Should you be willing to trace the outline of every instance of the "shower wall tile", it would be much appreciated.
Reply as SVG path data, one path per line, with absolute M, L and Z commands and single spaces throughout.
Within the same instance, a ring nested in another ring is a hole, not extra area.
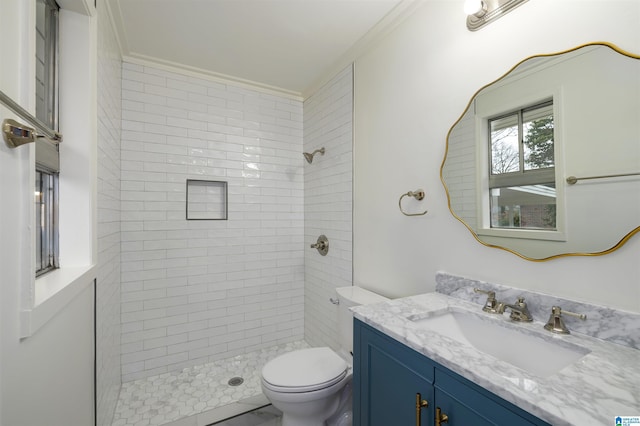
M 351 66 L 341 72 L 304 102 L 304 152 L 311 152 L 324 146 L 325 154 L 315 156 L 312 164 L 305 163 L 305 204 L 305 339 L 312 346 L 329 346 L 337 350 L 336 307 L 328 301 L 334 294 L 334 288 L 352 285 L 352 200 L 353 74 Z M 316 250 L 308 248 L 323 233 L 329 240 L 329 253 L 323 257 Z
M 245 88 L 145 65 L 124 62 L 122 66 L 122 104 L 121 261 L 122 381 L 128 381 L 229 357 L 278 344 L 300 340 L 304 333 L 304 256 L 303 143 L 302 102 Z M 186 179 L 228 181 L 228 220 L 186 220 Z
M 121 385 L 120 344 L 120 272 L 120 142 L 122 102 L 121 97 L 121 61 L 116 37 L 105 9 L 105 3 L 101 0 L 98 4 L 98 19 L 97 122 L 98 126 L 97 145 L 98 164 L 97 177 L 97 222 L 98 262 L 96 296 L 96 407 L 97 426 L 111 426 Z

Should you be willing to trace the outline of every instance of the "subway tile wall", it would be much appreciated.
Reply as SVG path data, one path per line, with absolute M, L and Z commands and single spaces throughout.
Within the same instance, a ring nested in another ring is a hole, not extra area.
M 303 104 L 297 100 L 154 67 L 126 62 L 122 65 L 121 228 L 121 266 L 122 380 L 127 381 L 228 357 L 257 349 L 304 338 L 304 279 L 303 146 Z M 228 220 L 185 220 L 186 179 L 228 181 Z
M 118 399 L 121 384 L 120 361 L 120 168 L 121 90 L 121 62 L 118 44 L 103 0 L 98 5 L 98 16 L 97 123 L 98 127 L 97 142 L 98 167 L 97 174 L 97 218 L 98 261 L 96 296 L 96 374 L 97 426 L 110 426 Z
M 443 174 L 446 180 L 451 208 L 466 224 L 478 224 L 478 210 L 476 192 L 476 177 L 477 173 L 475 137 L 475 117 L 473 109 L 470 107 L 456 124 L 455 129 L 449 136 L 445 170 Z
M 336 307 L 328 301 L 334 294 L 334 288 L 352 285 L 352 205 L 353 71 L 350 65 L 304 102 L 304 151 L 309 153 L 324 146 L 325 156 L 315 155 L 312 164 L 304 163 L 305 203 L 305 339 L 311 346 L 329 346 L 337 350 Z M 324 257 L 310 247 L 322 233 L 329 239 L 329 253 Z

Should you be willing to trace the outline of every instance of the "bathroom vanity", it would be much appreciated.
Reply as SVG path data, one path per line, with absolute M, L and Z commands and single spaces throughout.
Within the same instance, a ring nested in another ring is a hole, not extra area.
M 543 329 L 544 322 L 518 323 L 510 321 L 509 316 L 484 313 L 481 305 L 442 294 L 432 293 L 354 308 L 354 425 L 475 425 L 613 425 L 615 416 L 640 415 L 640 350 L 578 334 L 556 335 Z
M 402 425 L 416 424 L 427 425 L 446 423 L 453 425 L 549 425 L 543 421 L 455 373 L 414 350 L 409 348 L 356 319 L 354 331 L 358 346 L 353 364 L 358 366 L 359 375 L 353 392 L 359 404 L 354 404 L 354 412 L 355 424 L 372 426 L 397 424 Z

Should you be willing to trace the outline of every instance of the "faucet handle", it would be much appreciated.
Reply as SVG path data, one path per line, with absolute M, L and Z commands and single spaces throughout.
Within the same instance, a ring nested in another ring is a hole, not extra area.
M 558 306 L 552 306 L 552 312 L 547 323 L 545 324 L 544 329 L 559 334 L 570 334 L 570 332 L 566 326 L 562 318 L 562 314 L 571 316 L 576 317 L 582 320 L 586 320 L 587 316 L 585 314 L 581 314 L 563 310 Z
M 576 313 L 564 310 L 560 310 L 562 309 L 559 307 L 557 307 L 559 311 L 563 314 L 571 316 L 576 317 L 582 320 L 586 320 L 587 318 L 588 317 L 584 314 Z
M 477 293 L 487 294 L 490 298 L 495 298 L 495 291 L 485 290 L 478 288 L 474 288 L 473 291 Z
M 519 310 L 511 309 L 510 319 L 514 321 L 521 322 L 532 322 L 533 320 L 532 316 L 529 310 L 525 301 L 524 302 L 524 297 L 520 296 L 514 305 L 520 308 Z
M 498 313 L 498 303 L 496 299 L 496 295 L 495 291 L 485 290 L 478 288 L 473 288 L 474 292 L 479 293 L 487 294 L 488 296 L 486 301 L 483 307 L 483 311 L 491 313 Z

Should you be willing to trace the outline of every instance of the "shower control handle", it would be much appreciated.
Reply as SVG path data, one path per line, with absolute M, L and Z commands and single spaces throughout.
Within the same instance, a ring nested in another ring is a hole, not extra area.
M 321 234 L 318 238 L 316 243 L 311 245 L 310 247 L 313 248 L 317 249 L 319 253 L 323 256 L 326 256 L 328 252 L 329 248 L 329 242 L 326 236 Z

